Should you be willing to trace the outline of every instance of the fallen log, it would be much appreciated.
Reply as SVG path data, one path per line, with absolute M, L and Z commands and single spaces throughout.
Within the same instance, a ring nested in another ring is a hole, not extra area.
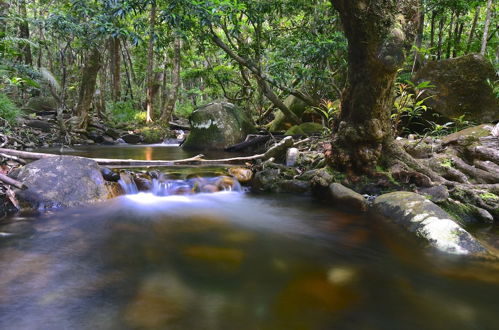
M 251 147 L 260 146 L 265 144 L 272 137 L 269 135 L 258 135 L 245 141 L 228 147 L 224 149 L 225 151 L 230 152 L 234 152 L 243 151 Z
M 5 175 L 0 173 L 0 181 L 1 181 L 9 185 L 13 186 L 17 188 L 22 189 L 26 188 L 26 186 L 22 183 Z
M 205 165 L 228 164 L 242 164 L 246 162 L 261 159 L 267 159 L 284 154 L 289 147 L 293 146 L 293 141 L 291 137 L 287 137 L 269 149 L 266 153 L 243 157 L 237 157 L 211 160 L 207 159 L 204 159 L 202 154 L 186 159 L 172 160 L 146 160 L 124 159 L 88 158 L 96 161 L 99 165 L 114 166 L 141 167 L 148 166 L 155 167 L 185 165 Z M 60 157 L 61 155 L 48 154 L 22 151 L 4 148 L 0 148 L 0 153 L 26 159 L 36 160 L 38 159 L 56 157 Z

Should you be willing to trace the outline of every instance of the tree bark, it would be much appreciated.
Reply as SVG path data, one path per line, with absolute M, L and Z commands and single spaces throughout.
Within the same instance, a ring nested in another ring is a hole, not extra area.
M 368 5 L 363 0 L 331 0 L 334 7 L 338 10 L 349 45 L 348 50 L 348 79 L 347 86 L 342 96 L 341 111 L 334 130 L 332 160 L 334 166 L 349 173 L 369 173 L 373 171 L 381 156 L 384 146 L 393 143 L 393 134 L 390 119 L 390 113 L 393 102 L 393 92 L 394 81 L 398 70 L 404 62 L 404 50 L 410 42 L 411 31 L 401 30 L 410 25 L 399 10 L 407 8 L 405 2 L 403 8 L 396 5 L 402 2 L 393 0 L 380 0 Z
M 19 26 L 19 37 L 28 40 L 30 39 L 30 34 L 29 25 L 27 19 L 27 15 L 26 0 L 19 0 L 19 7 L 21 19 Z M 32 66 L 33 62 L 31 48 L 29 43 L 23 43 L 21 49 L 23 61 L 26 65 Z
M 76 109 L 76 113 L 80 120 L 79 127 L 81 129 L 86 129 L 88 125 L 89 112 L 94 94 L 95 93 L 97 76 L 101 66 L 101 59 L 100 50 L 95 46 L 87 56 L 85 65 L 83 69 L 80 87 L 78 103 Z
M 449 28 L 448 32 L 447 41 L 446 58 L 450 58 L 451 57 L 452 39 L 452 35 L 454 23 L 454 19 L 455 15 L 453 11 L 451 14 L 451 19 Z
M 172 114 L 174 110 L 176 101 L 177 101 L 180 84 L 181 57 L 181 50 L 182 42 L 181 37 L 177 35 L 174 40 L 174 48 L 172 80 L 172 87 L 162 113 L 161 119 L 164 123 L 170 121 Z
M 440 17 L 439 26 L 438 40 L 437 47 L 437 60 L 440 60 L 442 55 L 443 37 L 445 22 L 445 16 Z
M 146 117 L 146 122 L 149 123 L 153 122 L 154 118 L 154 77 L 153 73 L 154 63 L 154 39 L 155 33 L 156 11 L 156 2 L 152 0 L 151 7 L 150 15 L 149 38 L 148 46 L 147 67 L 147 87 L 146 108 L 147 112 Z
M 475 10 L 475 14 L 467 41 L 466 51 L 464 52 L 468 53 L 470 52 L 471 46 L 473 41 L 480 12 L 480 6 L 478 6 Z
M 412 70 L 413 75 L 422 65 L 423 61 L 423 57 L 420 51 L 421 46 L 422 47 L 424 32 L 424 22 L 425 18 L 424 1 L 420 0 L 420 4 L 419 17 L 417 24 L 418 25 L 416 39 L 415 43 L 416 49 L 414 52 L 414 60 Z
M 487 5 L 486 16 L 482 41 L 481 49 L 480 54 L 484 56 L 485 56 L 488 38 L 488 33 L 491 19 L 492 11 L 492 0 L 488 0 Z
M 112 81 L 112 98 L 114 102 L 118 102 L 121 97 L 121 50 L 120 52 L 121 45 L 119 37 L 114 37 L 109 40 L 110 60 L 110 65 Z

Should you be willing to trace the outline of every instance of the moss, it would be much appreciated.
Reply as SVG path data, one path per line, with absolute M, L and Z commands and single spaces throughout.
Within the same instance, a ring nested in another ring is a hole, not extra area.
M 162 141 L 171 134 L 170 130 L 164 127 L 158 126 L 153 126 L 151 127 L 144 127 L 139 129 L 139 133 L 144 136 L 144 143 L 150 144 L 153 143 L 158 143 Z
M 455 201 L 448 200 L 442 203 L 439 203 L 439 206 L 452 216 L 458 222 L 463 225 L 468 225 L 471 223 L 476 223 L 476 210 L 469 205 Z
M 499 200 L 499 196 L 498 196 L 493 193 L 487 192 L 479 195 L 480 197 L 481 198 L 486 201 L 497 201 Z
M 453 163 L 451 159 L 446 159 L 442 160 L 440 164 L 442 167 L 451 168 L 453 167 Z

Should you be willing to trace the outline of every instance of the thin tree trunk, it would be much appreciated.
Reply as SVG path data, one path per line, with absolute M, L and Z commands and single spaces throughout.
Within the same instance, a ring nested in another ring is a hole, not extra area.
M 433 48 L 434 46 L 435 28 L 436 11 L 432 11 L 431 19 L 430 36 L 430 48 Z
M 19 0 L 19 7 L 21 19 L 19 26 L 19 37 L 28 40 L 30 39 L 30 34 L 29 25 L 27 19 L 27 15 L 26 0 Z M 23 43 L 21 47 L 22 56 L 23 62 L 27 65 L 32 66 L 33 62 L 31 48 L 29 43 Z
M 474 37 L 478 20 L 480 12 L 480 6 L 478 6 L 475 10 L 474 18 L 472 24 L 470 32 L 468 36 L 466 50 L 465 52 L 468 53 L 470 52 L 471 46 L 474 39 Z
M 147 59 L 147 92 L 146 107 L 147 111 L 146 118 L 146 122 L 149 123 L 153 122 L 154 118 L 154 77 L 153 73 L 154 63 L 154 40 L 155 32 L 156 10 L 156 3 L 154 0 L 151 4 L 149 32 L 148 54 Z
M 485 55 L 487 45 L 488 37 L 488 33 L 491 19 L 492 11 L 492 0 L 488 0 L 487 5 L 486 17 L 485 22 L 483 35 L 481 49 L 480 53 L 481 55 Z
M 453 11 L 451 14 L 451 19 L 449 28 L 448 32 L 447 41 L 446 58 L 450 58 L 451 56 L 452 41 L 452 37 L 454 22 L 455 15 Z
M 446 20 L 444 16 L 443 16 L 440 18 L 439 25 L 438 41 L 437 48 L 437 59 L 440 60 L 442 56 L 443 37 L 445 22 Z
M 127 89 L 130 96 L 130 99 L 133 100 L 134 98 L 133 94 L 131 78 L 130 74 L 130 70 L 134 71 L 133 70 L 133 68 L 129 67 L 128 61 L 127 60 L 125 47 L 122 47 L 122 51 L 123 61 L 125 69 L 125 73 L 127 81 Z M 126 42 L 124 42 L 123 45 L 126 45 Z
M 416 49 L 414 52 L 414 60 L 412 70 L 413 75 L 416 71 L 418 71 L 421 66 L 423 62 L 423 57 L 420 51 L 420 49 L 422 46 L 424 30 L 425 18 L 424 11 L 425 13 L 424 5 L 424 1 L 420 0 L 420 4 L 418 26 L 417 33 L 415 43 Z
M 460 23 L 459 25 L 456 25 L 457 30 L 455 36 L 455 43 L 453 53 L 453 57 L 457 57 L 458 56 L 461 49 L 461 43 L 462 35 L 464 27 L 464 23 Z
M 163 110 L 161 119 L 163 122 L 167 122 L 170 120 L 175 107 L 175 104 L 177 100 L 180 83 L 181 57 L 181 48 L 182 42 L 180 36 L 176 35 L 174 42 L 173 70 L 172 75 L 172 87 L 167 101 Z
M 8 12 L 10 5 L 7 1 L 0 0 L 0 17 L 2 17 L 2 21 L 0 21 L 0 39 L 3 39 L 6 35 L 6 31 L 7 25 L 4 19 L 8 16 Z M 5 50 L 5 46 L 1 42 L 0 44 L 0 53 L 4 53 Z
M 85 65 L 83 69 L 80 87 L 78 103 L 76 109 L 76 113 L 79 117 L 80 121 L 79 128 L 86 129 L 88 125 L 89 117 L 89 113 L 93 97 L 95 92 L 96 86 L 97 75 L 101 66 L 101 56 L 99 48 L 93 48 L 90 53 L 87 57 Z
M 114 102 L 118 102 L 121 97 L 121 53 L 120 49 L 121 47 L 120 40 L 118 37 L 114 37 L 109 40 L 110 60 L 111 60 L 110 65 L 112 81 L 112 98 Z

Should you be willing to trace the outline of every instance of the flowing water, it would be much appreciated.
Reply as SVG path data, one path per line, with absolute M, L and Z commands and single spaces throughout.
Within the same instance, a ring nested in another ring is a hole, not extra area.
M 0 221 L 0 329 L 287 329 L 499 329 L 499 264 L 493 261 L 465 260 L 436 253 L 376 217 L 345 213 L 311 201 L 309 196 L 275 195 L 254 195 L 242 192 L 236 185 L 229 191 L 191 195 L 173 195 L 168 192 L 178 181 L 162 187 L 160 179 L 149 194 L 136 192 L 89 207 L 22 214 Z

